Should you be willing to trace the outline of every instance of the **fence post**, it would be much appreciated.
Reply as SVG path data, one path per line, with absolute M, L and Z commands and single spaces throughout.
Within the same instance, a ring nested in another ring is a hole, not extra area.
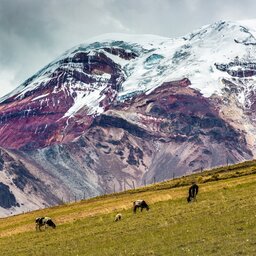
M 123 180 L 124 184 L 124 191 L 126 191 L 125 180 L 126 179 Z
M 133 189 L 135 189 L 135 185 L 133 180 L 132 182 L 133 186 Z

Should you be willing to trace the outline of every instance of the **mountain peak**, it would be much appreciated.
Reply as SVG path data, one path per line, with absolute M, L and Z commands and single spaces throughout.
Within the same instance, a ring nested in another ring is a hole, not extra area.
M 62 89 L 73 97 L 73 106 L 66 112 L 65 116 L 73 115 L 80 109 L 84 107 L 89 109 L 88 113 L 94 114 L 101 113 L 105 110 L 100 103 L 104 101 L 107 85 L 113 78 L 118 85 L 112 95 L 112 100 L 122 101 L 142 93 L 149 93 L 165 82 L 188 78 L 191 82 L 191 87 L 200 90 L 202 94 L 208 97 L 214 94 L 221 94 L 223 87 L 222 79 L 227 80 L 231 78 L 230 74 L 222 72 L 218 68 L 222 64 L 227 65 L 235 60 L 238 55 L 240 60 L 246 59 L 254 64 L 255 59 L 251 53 L 250 47 L 256 43 L 253 32 L 240 24 L 255 25 L 255 20 L 235 22 L 229 21 L 219 21 L 201 28 L 182 38 L 173 39 L 151 35 L 107 34 L 101 35 L 88 40 L 84 43 L 72 48 L 31 77 L 15 90 L 1 99 L 1 103 L 10 98 L 21 99 L 47 85 L 52 87 L 51 93 L 55 93 Z M 104 70 L 100 70 L 94 66 L 102 60 L 105 64 Z M 241 103 L 244 104 L 244 96 L 240 95 Z M 118 71 L 118 75 L 113 73 L 113 68 Z M 237 66 L 231 69 L 235 70 L 241 68 Z
M 237 37 L 247 38 L 248 37 L 248 33 L 254 32 L 255 28 L 255 20 L 239 21 L 227 21 L 221 20 L 212 24 L 206 25 L 196 30 L 184 37 L 187 40 L 193 40 L 198 39 L 202 40 L 204 39 L 208 40 L 212 38 L 213 39 L 220 41 L 227 40 L 231 40 L 231 41 Z

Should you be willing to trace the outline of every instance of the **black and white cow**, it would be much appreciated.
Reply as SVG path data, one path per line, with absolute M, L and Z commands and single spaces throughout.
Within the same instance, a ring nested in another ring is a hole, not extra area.
M 38 219 L 37 217 L 35 221 L 36 223 L 36 230 L 37 230 L 41 231 L 41 227 L 44 226 L 46 228 L 48 226 L 53 228 L 54 230 L 56 227 L 56 226 L 54 222 L 53 222 L 51 218 L 47 217 L 38 217 Z
M 137 208 L 141 208 L 141 211 L 145 208 L 148 212 L 149 208 L 149 207 L 147 203 L 143 200 L 137 200 L 133 202 L 133 212 L 136 213 Z
M 117 214 L 116 214 L 115 218 L 115 222 L 118 221 L 120 221 L 122 219 L 122 215 L 123 214 L 119 213 Z
M 188 203 L 196 200 L 196 197 L 198 193 L 199 189 L 198 185 L 197 185 L 194 183 L 189 189 L 189 194 L 187 198 Z

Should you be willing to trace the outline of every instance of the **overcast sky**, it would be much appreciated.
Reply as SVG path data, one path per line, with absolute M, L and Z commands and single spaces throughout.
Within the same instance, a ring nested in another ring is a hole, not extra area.
M 0 0 L 0 96 L 4 95 L 15 88 L 37 71 L 56 58 L 66 50 L 92 37 L 107 33 L 154 34 L 169 37 L 175 37 L 182 36 L 204 25 L 220 20 L 256 19 L 256 1 L 251 0 L 150 0 Z

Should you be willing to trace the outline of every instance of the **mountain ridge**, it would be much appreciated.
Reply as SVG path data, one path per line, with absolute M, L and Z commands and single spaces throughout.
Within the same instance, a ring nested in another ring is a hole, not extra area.
M 133 36 L 116 35 L 115 40 L 103 39 L 109 35 L 102 36 L 75 47 L 69 50 L 35 74 L 12 92 L 0 99 L 0 141 L 3 177 L 1 180 L 6 196 L 15 197 L 14 203 L 5 212 L 22 211 L 55 204 L 72 197 L 89 197 L 112 192 L 188 174 L 228 163 L 234 163 L 254 158 L 256 154 L 255 139 L 255 109 L 256 41 L 253 30 L 233 22 L 220 21 L 206 26 L 183 37 L 172 39 L 149 35 Z M 25 206 L 21 208 L 21 202 L 25 202 Z M 30 193 L 34 196 L 28 200 Z

